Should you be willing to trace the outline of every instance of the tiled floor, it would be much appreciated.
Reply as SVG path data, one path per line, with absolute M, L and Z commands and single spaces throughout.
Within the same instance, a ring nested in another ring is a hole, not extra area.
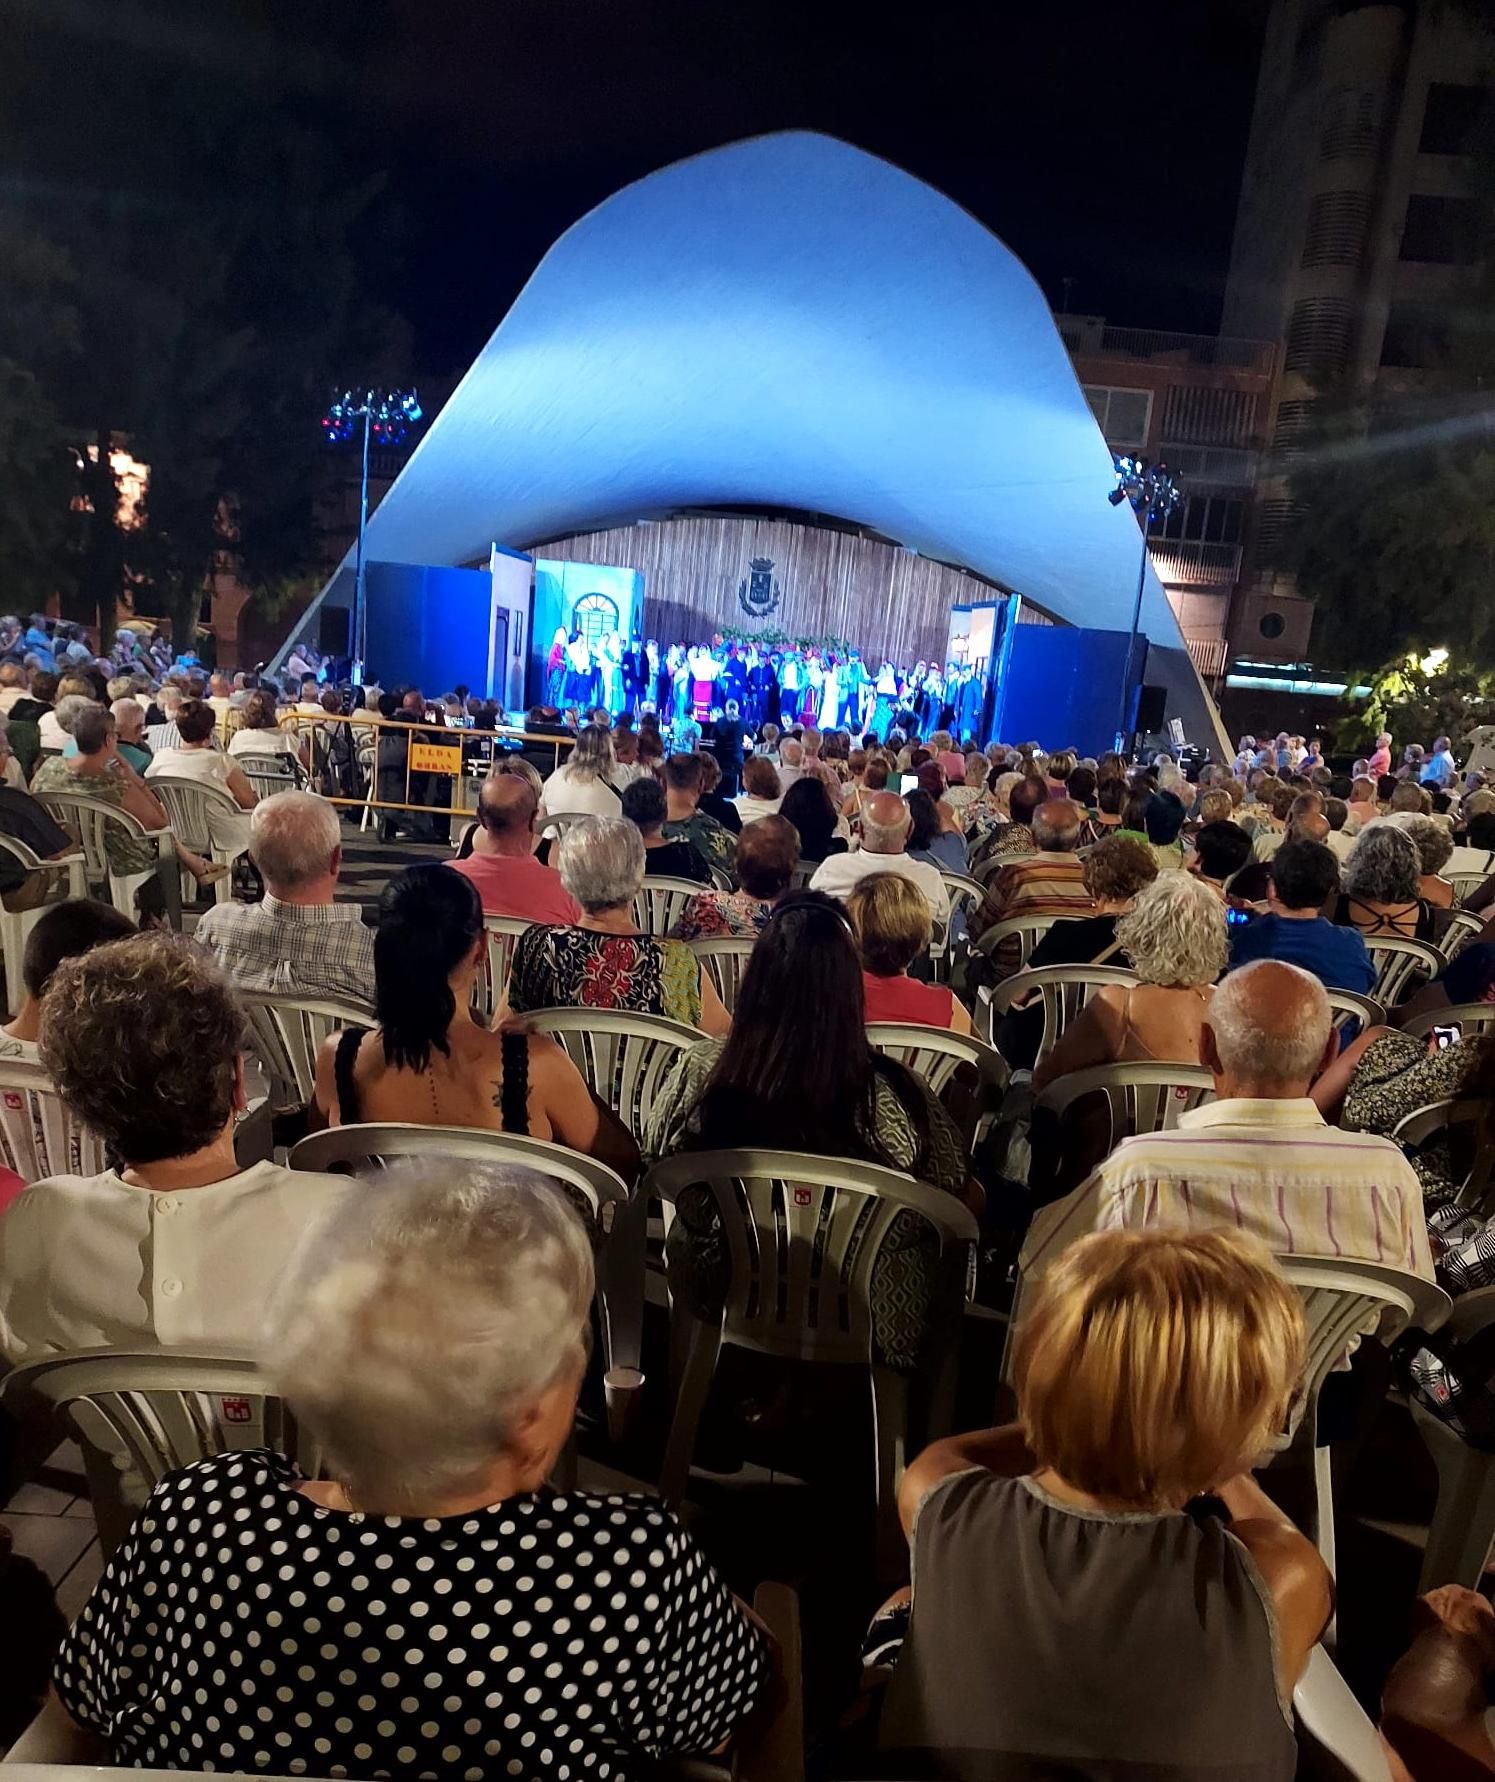
M 70 1622 L 80 1611 L 101 1571 L 102 1561 L 84 1481 L 81 1457 L 70 1442 L 56 1450 L 39 1478 L 20 1487 L 0 1512 L 0 1521 L 11 1533 L 15 1552 L 34 1561 L 46 1574 L 56 1592 L 58 1604 Z

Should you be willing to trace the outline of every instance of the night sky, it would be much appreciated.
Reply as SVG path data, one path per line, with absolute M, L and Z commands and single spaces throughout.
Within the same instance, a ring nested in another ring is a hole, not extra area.
M 268 107 L 328 133 L 357 170 L 386 176 L 382 210 L 369 230 L 364 278 L 411 321 L 416 372 L 441 379 L 466 367 L 554 238 L 621 185 L 684 156 L 746 135 L 793 127 L 823 130 L 891 160 L 961 202 L 1024 259 L 1057 306 L 1069 276 L 1072 308 L 1130 325 L 1214 330 L 1218 318 L 1267 0 L 1152 0 L 1141 9 L 1107 0 L 982 0 L 848 5 L 820 0 L 432 0 L 234 0 L 11 0 L 24 30 L 60 34 L 70 73 L 99 78 L 98 138 L 86 179 L 127 179 L 130 139 L 150 118 L 128 118 L 131 57 L 145 57 L 184 81 L 257 81 Z M 289 39 L 320 28 L 319 6 L 336 13 L 336 53 Z

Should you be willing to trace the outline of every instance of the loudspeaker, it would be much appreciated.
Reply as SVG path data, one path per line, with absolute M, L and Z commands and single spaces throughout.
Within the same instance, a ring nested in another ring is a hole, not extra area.
M 323 604 L 319 614 L 318 650 L 321 655 L 344 659 L 351 654 L 350 635 L 351 608 Z
M 1163 686 L 1143 684 L 1138 693 L 1135 729 L 1143 735 L 1162 731 L 1165 721 L 1166 701 L 1166 690 Z

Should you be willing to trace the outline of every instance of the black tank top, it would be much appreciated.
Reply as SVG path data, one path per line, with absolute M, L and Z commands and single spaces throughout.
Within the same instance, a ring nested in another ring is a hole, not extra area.
M 502 1071 L 500 1090 L 501 1131 L 528 1137 L 528 1053 L 527 1036 L 524 1032 L 514 1031 L 500 1034 Z M 344 1029 L 339 1037 L 334 1054 L 335 1084 L 340 1125 L 358 1124 L 362 1118 L 359 1095 L 354 1075 L 355 1060 L 362 1040 L 370 1030 L 362 1027 Z

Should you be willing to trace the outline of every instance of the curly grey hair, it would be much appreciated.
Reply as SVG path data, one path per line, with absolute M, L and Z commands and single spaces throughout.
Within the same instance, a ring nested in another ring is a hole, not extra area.
M 1341 878 L 1345 892 L 1367 903 L 1395 904 L 1411 902 L 1417 898 L 1421 864 L 1418 847 L 1406 830 L 1388 821 L 1369 824 L 1354 842 L 1343 864 Z
M 1218 894 L 1193 875 L 1169 869 L 1139 891 L 1131 910 L 1117 921 L 1116 936 L 1141 982 L 1170 987 L 1209 985 L 1217 980 L 1228 964 L 1229 948 L 1225 906 Z
M 268 1372 L 298 1418 L 321 1444 L 326 1465 L 356 1505 L 399 1514 L 478 1488 L 509 1445 L 517 1421 L 545 1392 L 583 1372 L 594 1283 L 591 1250 L 583 1225 L 557 1182 L 526 1168 L 421 1159 L 398 1165 L 363 1184 L 320 1231 L 285 1288 L 270 1326 Z
M 564 887 L 588 915 L 630 904 L 642 885 L 645 872 L 645 851 L 640 828 L 623 818 L 592 816 L 568 827 L 559 844 L 558 868 Z
M 1411 837 L 1418 851 L 1422 875 L 1434 875 L 1439 874 L 1451 857 L 1454 846 L 1453 836 L 1448 826 L 1433 816 L 1419 813 L 1401 813 L 1388 819 Z

